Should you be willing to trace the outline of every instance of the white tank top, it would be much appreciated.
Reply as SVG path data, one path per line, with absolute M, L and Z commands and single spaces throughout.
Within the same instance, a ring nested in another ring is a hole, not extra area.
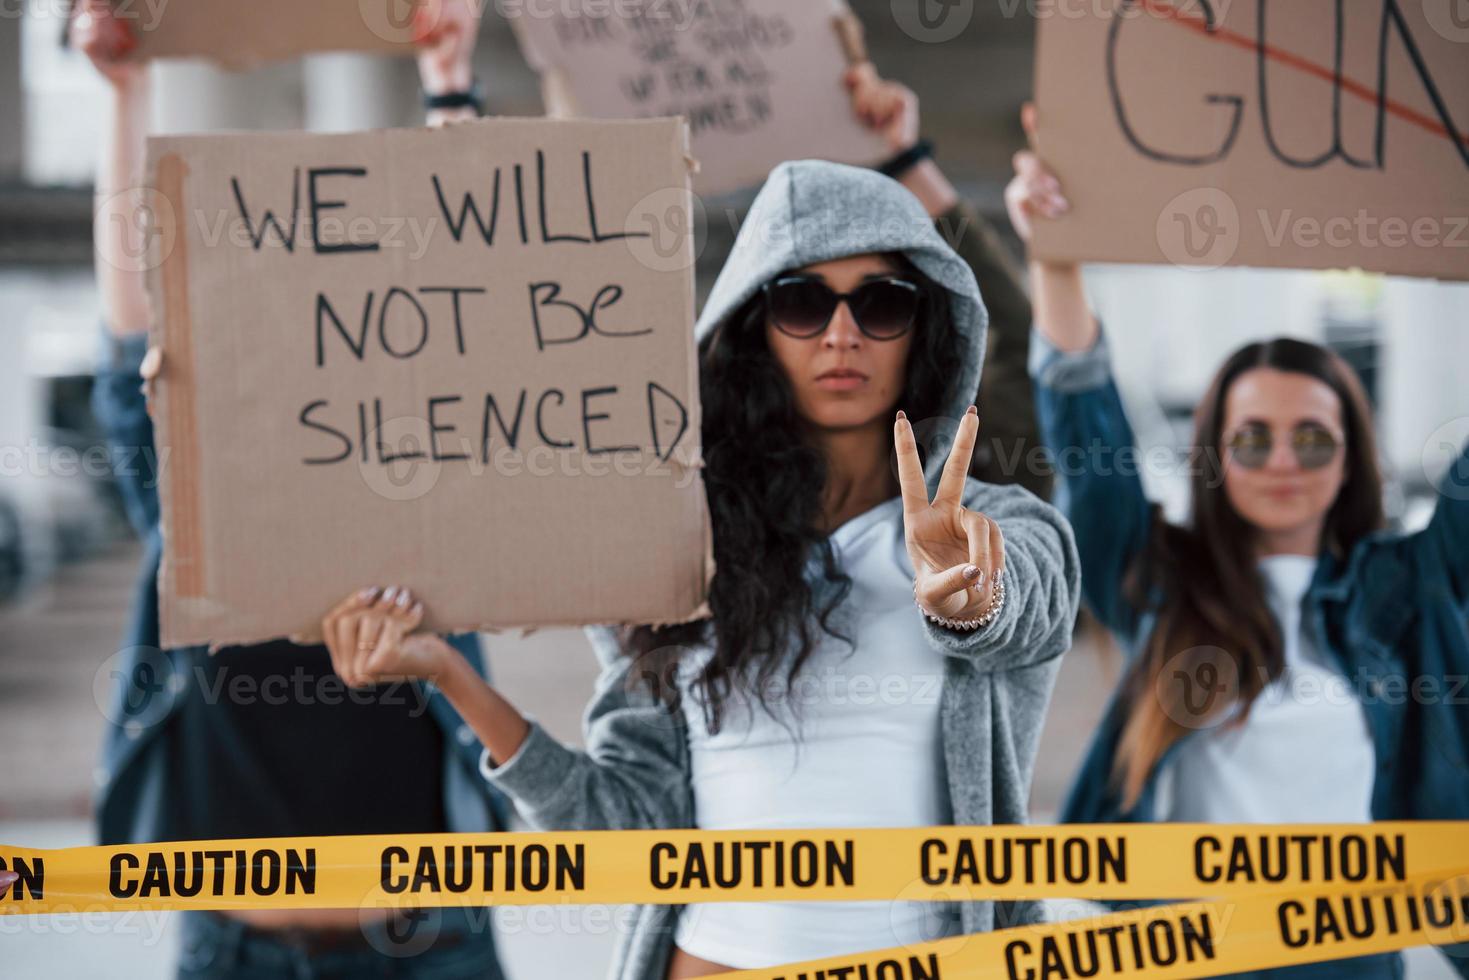
M 901 533 L 901 502 L 895 498 L 853 519 L 831 535 L 840 564 L 854 582 L 837 627 L 855 640 L 855 650 L 824 633 L 789 687 L 784 663 L 771 687 L 780 722 L 747 696 L 727 699 L 720 732 L 710 735 L 698 696 L 687 686 L 711 655 L 708 647 L 692 652 L 679 666 L 688 726 L 696 825 L 702 829 L 744 829 L 926 826 L 951 822 L 939 716 L 945 657 L 927 642 L 911 593 L 912 572 Z M 682 908 L 674 941 L 686 952 L 735 968 L 754 968 L 926 941 L 957 933 L 957 913 L 942 904 L 902 901 L 826 902 L 700 903 Z M 794 701 L 796 713 L 781 708 Z
M 1312 556 L 1276 555 L 1259 560 L 1268 602 L 1279 623 L 1284 642 L 1284 673 L 1257 697 L 1242 727 L 1220 724 L 1198 734 L 1181 745 L 1160 772 L 1158 813 L 1161 820 L 1179 822 L 1254 823 L 1340 823 L 1369 821 L 1377 757 L 1362 706 L 1349 678 L 1317 647 L 1302 614 L 1302 603 L 1317 565 Z

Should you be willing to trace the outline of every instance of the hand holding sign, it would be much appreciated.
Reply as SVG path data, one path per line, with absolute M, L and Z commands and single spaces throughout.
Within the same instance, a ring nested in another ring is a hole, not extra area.
M 331 610 L 322 620 L 323 637 L 331 656 L 334 670 L 351 687 L 362 687 L 405 679 L 436 680 L 446 669 L 454 651 L 437 635 L 414 633 L 423 620 L 423 605 L 405 588 L 390 586 L 386 588 L 366 588 L 353 593 Z
M 478 6 L 467 0 L 434 0 L 428 3 L 415 7 L 412 15 L 413 37 L 417 52 L 417 60 L 424 91 L 431 94 L 468 90 L 474 81 L 471 60 L 479 30 Z
M 365 588 L 345 598 L 322 619 L 322 630 L 337 674 L 352 688 L 409 679 L 430 681 L 438 687 L 488 751 L 491 759 L 502 763 L 515 755 L 529 733 L 530 725 L 526 718 L 494 689 L 440 636 L 419 630 L 425 609 L 407 588 L 392 586 L 385 589 Z
M 916 574 L 915 594 L 925 612 L 951 618 L 971 620 L 985 615 L 998 595 L 997 581 L 1004 566 L 1003 537 L 997 524 L 980 513 L 966 509 L 961 501 L 978 428 L 977 411 L 972 405 L 960 424 L 933 501 L 929 503 L 923 471 L 911 425 L 900 411 L 895 426 L 895 439 L 904 513 L 905 542 Z
M 1037 215 L 1051 219 L 1057 218 L 1069 210 L 1070 204 L 1062 193 L 1059 181 L 1034 152 L 1028 149 L 1019 151 L 1012 157 L 1015 175 L 1006 187 L 1004 198 L 1009 218 L 1017 235 L 1029 249 L 1033 230 L 1032 218 Z M 1033 137 L 1035 129 L 1035 105 L 1027 102 L 1021 110 L 1022 125 L 1028 137 Z
M 1067 351 L 1089 350 L 1095 343 L 1100 329 L 1088 307 L 1080 266 L 1073 262 L 1036 257 L 1032 245 L 1036 227 L 1035 218 L 1058 219 L 1071 209 L 1057 178 L 1035 153 L 1022 149 L 1013 158 L 1015 175 L 1007 186 L 1004 195 L 1010 222 L 1029 251 L 1035 328 L 1051 343 Z M 1035 130 L 1035 106 L 1029 103 L 1022 108 L 1022 124 L 1027 134 L 1033 137 Z
M 895 153 L 903 151 L 914 145 L 919 139 L 919 107 L 917 95 L 908 87 L 898 82 L 882 78 L 871 61 L 863 61 L 848 68 L 843 75 L 843 81 L 851 98 L 854 112 L 861 123 L 884 140 L 889 150 Z
M 68 28 L 67 43 L 86 55 L 100 74 L 116 87 L 123 87 L 134 83 L 147 73 L 146 63 L 123 60 L 137 48 L 137 40 L 131 23 L 117 17 L 111 4 L 105 0 L 81 0 L 74 8 Z

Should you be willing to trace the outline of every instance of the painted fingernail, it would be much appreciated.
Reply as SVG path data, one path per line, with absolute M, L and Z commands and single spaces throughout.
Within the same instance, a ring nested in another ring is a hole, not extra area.
M 377 587 L 367 587 L 360 590 L 358 594 L 358 598 L 365 602 L 371 601 L 377 593 Z
M 906 420 L 906 415 L 904 411 L 900 409 L 897 413 L 897 420 Z
M 963 570 L 963 575 L 966 579 L 973 580 L 980 575 L 981 570 L 977 565 L 969 564 Z
M 398 586 L 389 586 L 382 594 L 382 600 L 387 603 L 391 603 L 395 601 L 398 590 Z
M 411 611 L 411 614 L 416 617 L 422 615 L 423 611 L 423 605 L 421 601 L 415 603 Z
M 409 591 L 405 589 L 400 591 L 395 601 L 397 606 L 401 608 L 407 608 L 411 598 Z
M 981 589 L 984 587 L 986 580 L 986 575 L 985 571 L 981 569 L 975 580 L 974 584 L 977 589 Z
M 970 405 L 967 410 L 965 414 L 977 415 L 977 407 L 974 405 Z

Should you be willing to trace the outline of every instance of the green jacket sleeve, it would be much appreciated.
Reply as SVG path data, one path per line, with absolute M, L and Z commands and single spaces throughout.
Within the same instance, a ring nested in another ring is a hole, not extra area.
M 1027 367 L 1032 317 L 1031 303 L 1023 287 L 1020 271 L 993 227 L 963 200 L 934 220 L 937 230 L 973 271 L 989 316 L 986 351 L 977 403 L 981 426 L 971 474 L 981 481 L 996 484 L 1019 484 L 1044 499 L 1050 495 L 1050 471 L 1043 461 L 1031 381 Z

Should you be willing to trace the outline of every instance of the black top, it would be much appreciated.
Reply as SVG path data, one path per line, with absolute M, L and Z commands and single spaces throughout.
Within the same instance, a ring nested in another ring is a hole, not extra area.
M 335 675 L 327 648 L 277 641 L 256 646 L 225 648 L 212 657 L 200 651 L 192 662 L 176 723 L 183 726 L 179 737 L 170 739 L 172 800 L 177 840 L 191 839 L 441 832 L 447 829 L 443 799 L 444 735 L 428 711 L 428 696 L 418 684 L 404 682 L 354 691 Z

